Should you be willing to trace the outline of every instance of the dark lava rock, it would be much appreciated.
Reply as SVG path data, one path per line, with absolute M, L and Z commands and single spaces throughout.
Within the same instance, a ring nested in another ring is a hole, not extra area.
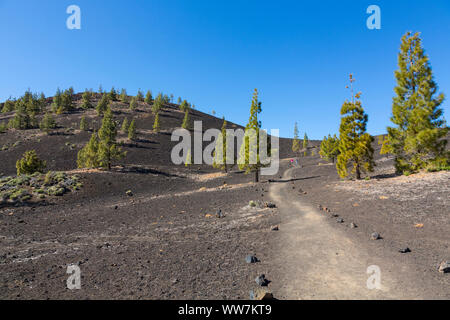
M 255 278 L 255 282 L 260 286 L 267 286 L 269 282 L 268 281 L 265 277 L 265 275 L 263 274 Z
M 356 224 L 352 222 L 350 225 L 350 228 L 355 229 L 353 228 L 357 228 L 357 225 Z
M 338 223 L 343 223 L 344 221 L 344 219 L 340 218 L 339 218 L 335 221 Z
M 272 226 L 271 230 L 274 231 L 279 231 L 279 227 L 277 224 L 276 226 Z
M 252 255 L 247 255 L 246 258 L 246 262 L 250 264 L 250 263 L 254 263 L 258 262 L 258 258 L 257 260 L 256 256 Z
M 439 268 L 439 272 L 444 273 L 450 273 L 450 261 L 444 261 L 440 264 Z
M 403 248 L 398 251 L 401 253 L 408 253 L 412 251 L 407 247 Z
M 265 205 L 267 208 L 276 208 L 276 205 L 274 203 L 270 202 L 266 202 Z

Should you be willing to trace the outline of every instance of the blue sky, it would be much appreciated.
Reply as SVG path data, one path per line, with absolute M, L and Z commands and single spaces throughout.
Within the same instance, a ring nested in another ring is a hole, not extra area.
M 280 128 L 280 136 L 292 136 L 295 120 L 299 123 L 301 135 L 306 131 L 310 138 L 321 139 L 325 134 L 338 132 L 340 107 L 349 94 L 345 88 L 350 71 L 356 76 L 356 89 L 363 92 L 362 100 L 369 117 L 368 131 L 373 135 L 384 133 L 390 117 L 398 50 L 401 36 L 408 30 L 421 32 L 425 49 L 430 57 L 436 80 L 441 90 L 450 98 L 450 0 L 425 1 L 407 0 L 385 1 L 341 1 L 185 0 L 134 1 L 56 0 L 40 1 L 0 0 L 0 100 L 21 95 L 28 88 L 53 96 L 57 87 L 66 88 L 72 85 L 77 92 L 89 88 L 125 88 L 133 95 L 139 88 L 181 96 L 194 103 L 198 109 L 207 112 L 215 110 L 218 116 L 225 116 L 228 120 L 242 124 L 247 122 L 253 88 L 259 88 L 263 110 L 260 118 L 264 128 Z M 76 3 L 81 9 L 81 30 L 67 30 L 66 25 L 66 7 Z M 381 30 L 369 30 L 366 26 L 366 9 L 371 3 L 381 7 Z M 450 102 L 447 98 L 443 106 L 448 119 Z

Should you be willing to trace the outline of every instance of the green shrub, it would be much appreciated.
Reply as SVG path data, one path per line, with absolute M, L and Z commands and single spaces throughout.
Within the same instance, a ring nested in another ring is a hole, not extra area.
M 29 150 L 31 151 L 26 151 L 21 159 L 19 159 L 16 163 L 17 173 L 18 177 L 19 175 L 28 174 L 32 174 L 36 172 L 43 172 L 46 166 L 46 165 L 45 161 L 40 160 L 34 150 Z

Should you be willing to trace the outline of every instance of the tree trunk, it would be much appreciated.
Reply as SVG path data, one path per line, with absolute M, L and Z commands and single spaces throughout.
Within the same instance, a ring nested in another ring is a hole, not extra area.
M 359 180 L 361 179 L 361 176 L 360 167 L 358 163 L 356 166 L 356 179 Z
M 255 174 L 255 182 L 258 183 L 259 181 L 259 169 L 260 168 L 256 169 Z

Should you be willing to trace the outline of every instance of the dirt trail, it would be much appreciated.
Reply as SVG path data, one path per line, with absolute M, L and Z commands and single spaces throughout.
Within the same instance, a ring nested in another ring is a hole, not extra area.
M 411 278 L 412 274 L 405 266 L 400 266 L 384 257 L 373 256 L 368 248 L 346 236 L 344 232 L 332 225 L 335 220 L 328 217 L 314 208 L 304 204 L 297 200 L 291 191 L 291 184 L 289 182 L 272 184 L 269 195 L 278 205 L 281 217 L 280 229 L 276 245 L 274 261 L 275 273 L 272 289 L 277 296 L 282 299 L 422 299 L 421 290 L 415 288 Z M 381 272 L 381 288 L 369 290 L 367 286 L 367 280 L 373 273 L 367 273 L 368 267 L 373 265 L 378 266 Z M 283 179 L 291 179 L 292 170 L 297 170 L 292 168 L 285 171 Z

